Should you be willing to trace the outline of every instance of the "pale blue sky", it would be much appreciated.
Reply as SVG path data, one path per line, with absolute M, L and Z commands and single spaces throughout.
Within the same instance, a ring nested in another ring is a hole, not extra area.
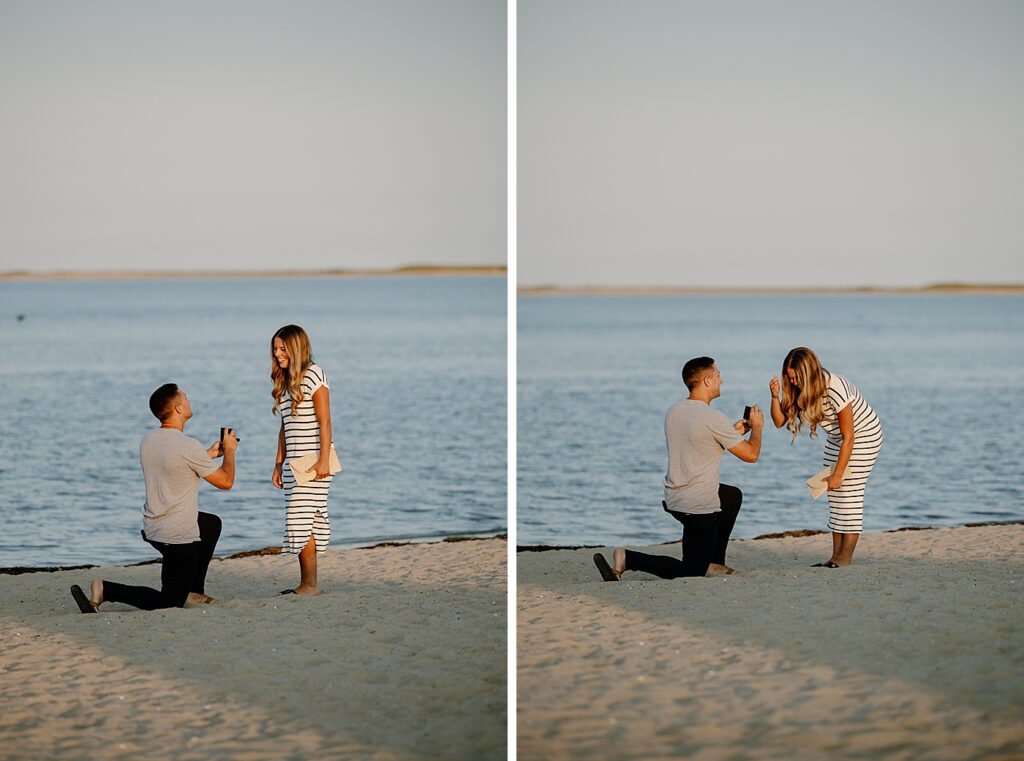
M 505 262 L 507 170 L 506 5 L 501 0 L 325 0 L 180 2 L 0 0 L 0 270 L 316 268 Z
M 790 1 L 518 0 L 518 268 L 520 285 L 838 286 L 927 284 L 939 281 L 1024 282 L 1024 2 L 922 0 Z

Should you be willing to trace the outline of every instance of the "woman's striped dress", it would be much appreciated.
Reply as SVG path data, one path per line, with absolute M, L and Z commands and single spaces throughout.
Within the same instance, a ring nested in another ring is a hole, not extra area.
M 328 494 L 333 475 L 300 486 L 296 482 L 289 464 L 281 470 L 286 500 L 286 521 L 282 552 L 298 554 L 303 550 L 312 532 L 318 554 L 325 551 L 330 539 L 330 525 L 327 506 Z M 311 453 L 320 454 L 319 426 L 312 401 L 313 393 L 321 387 L 329 388 L 325 374 L 317 364 L 311 364 L 304 375 L 302 382 L 303 399 L 293 416 L 291 397 L 286 391 L 278 407 L 284 425 L 286 452 L 286 462 Z
M 883 436 L 881 424 L 876 414 L 849 380 L 837 374 L 829 374 L 828 391 L 824 404 L 825 416 L 820 426 L 829 434 L 825 444 L 824 465 L 831 466 L 836 464 L 843 439 L 839 428 L 838 413 L 848 405 L 852 404 L 854 424 L 854 445 L 845 479 L 840 489 L 828 491 L 830 514 L 827 526 L 832 531 L 839 533 L 859 533 L 863 531 L 863 500 L 866 483 L 882 446 Z

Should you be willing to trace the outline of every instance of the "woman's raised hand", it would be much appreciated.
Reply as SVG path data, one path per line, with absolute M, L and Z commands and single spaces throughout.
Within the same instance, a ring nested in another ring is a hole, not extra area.
M 770 381 L 769 385 L 771 394 L 773 398 L 778 398 L 780 390 L 780 384 L 779 380 L 777 376 L 773 376 Z

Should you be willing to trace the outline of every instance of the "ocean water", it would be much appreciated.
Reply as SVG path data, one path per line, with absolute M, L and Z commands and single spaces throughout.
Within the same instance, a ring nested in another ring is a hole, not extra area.
M 506 282 L 502 277 L 196 280 L 0 283 L 1 349 L 0 382 L 5 403 L 0 420 L 0 567 L 126 562 L 150 559 L 157 554 L 139 538 L 144 489 L 138 455 L 140 439 L 157 424 L 148 409 L 149 394 L 163 382 L 176 382 L 188 393 L 195 413 L 185 432 L 210 445 L 223 425 L 237 428 L 240 439 L 235 487 L 225 493 L 205 483 L 200 486 L 200 508 L 220 515 L 225 523 L 217 554 L 279 545 L 284 521 L 284 496 L 270 484 L 280 422 L 272 413 L 269 344 L 273 331 L 287 323 L 301 324 L 310 335 L 315 359 L 329 376 L 335 442 L 345 470 L 333 482 L 329 503 L 334 547 L 384 540 L 502 532 L 507 527 Z
M 745 404 L 769 405 L 768 383 L 791 347 L 813 347 L 826 367 L 851 379 L 882 419 L 886 442 L 868 484 L 865 501 L 865 530 L 884 530 L 907 526 L 943 526 L 1024 518 L 1024 465 L 1016 446 L 1024 405 L 1024 298 L 1012 296 L 832 296 L 785 297 L 651 296 L 520 296 L 518 303 L 517 527 L 519 544 L 646 544 L 678 539 L 678 524 L 660 508 L 666 460 L 663 425 L 665 411 L 686 393 L 678 373 L 688 358 L 705 355 L 715 358 L 724 379 L 721 398 L 712 403 L 732 420 L 740 419 Z M 726 452 L 722 462 L 721 479 L 744 490 L 744 504 L 733 534 L 738 539 L 786 530 L 826 528 L 827 500 L 812 501 L 804 481 L 822 467 L 823 437 L 813 441 L 806 433 L 793 444 L 786 429 L 776 430 L 768 420 L 758 463 L 746 464 Z

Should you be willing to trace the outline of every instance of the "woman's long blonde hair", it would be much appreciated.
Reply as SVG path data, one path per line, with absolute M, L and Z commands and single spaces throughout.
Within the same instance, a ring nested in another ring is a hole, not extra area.
M 781 400 L 781 408 L 786 419 L 786 427 L 791 432 L 793 442 L 805 423 L 809 424 L 810 437 L 817 438 L 816 429 L 825 417 L 824 404 L 828 389 L 827 375 L 815 353 L 807 347 L 796 347 L 787 354 L 782 367 L 781 382 L 782 393 Z M 800 388 L 795 387 L 788 381 L 787 370 L 794 369 Z
M 287 390 L 291 400 L 292 415 L 296 414 L 299 404 L 304 399 L 301 385 L 306 371 L 313 362 L 313 358 L 309 339 L 303 328 L 297 325 L 286 325 L 278 330 L 271 339 L 270 349 L 272 365 L 271 376 L 274 384 L 272 394 L 275 401 L 274 414 L 278 413 L 278 406 Z M 279 337 L 282 341 L 289 360 L 287 368 L 280 368 L 274 356 L 274 343 Z

